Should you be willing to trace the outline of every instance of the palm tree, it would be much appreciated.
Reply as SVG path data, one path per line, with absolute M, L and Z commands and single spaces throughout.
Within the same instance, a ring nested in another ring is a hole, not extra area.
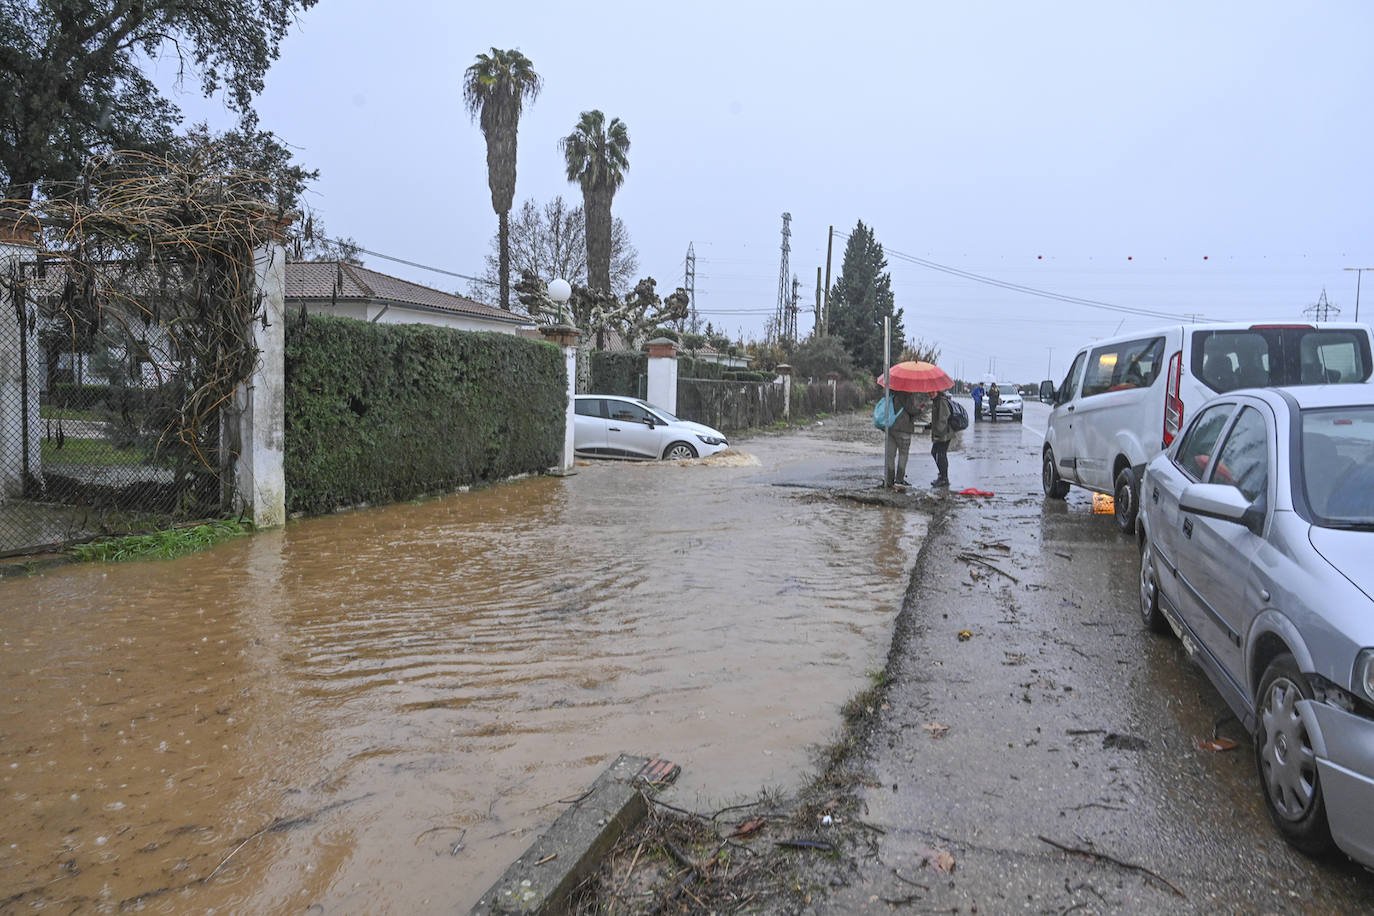
M 534 102 L 541 88 L 543 79 L 533 70 L 531 61 L 518 50 L 500 50 L 493 47 L 490 54 L 478 54 L 475 63 L 465 71 L 462 89 L 465 106 L 470 116 L 479 120 L 487 145 L 488 180 L 493 208 L 499 217 L 499 279 L 501 308 L 509 308 L 509 213 L 512 207 L 516 180 L 518 121 L 525 101 Z
M 586 233 L 588 288 L 611 293 L 610 268 L 612 241 L 611 205 L 614 195 L 623 182 L 628 168 L 627 153 L 630 143 L 626 126 L 616 117 L 607 125 L 603 112 L 594 110 L 583 112 L 573 132 L 559 141 L 565 157 L 568 181 L 579 183 L 583 193 Z

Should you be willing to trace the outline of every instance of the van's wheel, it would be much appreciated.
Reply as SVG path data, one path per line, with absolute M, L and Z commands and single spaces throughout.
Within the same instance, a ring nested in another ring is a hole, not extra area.
M 1059 499 L 1064 499 L 1067 495 L 1070 485 L 1059 477 L 1052 449 L 1046 446 L 1043 453 L 1042 478 L 1042 484 L 1045 495 L 1050 498 Z
M 1313 745 L 1297 706 L 1298 701 L 1312 699 L 1313 691 L 1291 654 L 1283 653 L 1270 663 L 1261 680 L 1256 703 L 1258 721 L 1255 736 L 1255 756 L 1262 792 L 1273 823 L 1289 843 L 1306 854 L 1319 857 L 1331 851 L 1332 843 Z
M 691 444 L 682 441 L 678 441 L 670 444 L 665 451 L 663 456 L 665 460 L 678 460 L 695 459 L 698 455 L 697 451 Z
M 1129 466 L 1123 468 L 1116 477 L 1114 491 L 1114 508 L 1116 524 L 1123 533 L 1134 533 L 1138 508 L 1138 485 L 1135 473 Z

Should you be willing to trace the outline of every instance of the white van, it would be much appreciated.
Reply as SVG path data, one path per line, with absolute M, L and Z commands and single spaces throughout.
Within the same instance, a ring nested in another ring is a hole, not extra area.
M 1114 496 L 1116 521 L 1123 531 L 1133 531 L 1138 505 L 1138 482 L 1146 462 L 1171 443 L 1195 410 L 1215 395 L 1240 388 L 1288 385 L 1367 382 L 1371 377 L 1371 333 L 1367 325 L 1348 323 L 1292 324 L 1217 323 L 1182 325 L 1095 342 L 1078 353 L 1061 385 L 1042 381 L 1042 399 L 1053 402 L 1042 454 L 1042 484 L 1047 497 L 1063 499 L 1071 484 Z

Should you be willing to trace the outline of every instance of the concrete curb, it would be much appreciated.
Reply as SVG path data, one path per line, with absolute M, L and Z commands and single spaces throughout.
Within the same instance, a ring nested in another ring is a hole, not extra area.
M 469 912 L 474 916 L 493 914 L 542 914 L 565 912 L 571 892 L 597 866 L 603 856 L 623 833 L 637 825 L 647 812 L 647 802 L 634 778 L 651 762 L 646 758 L 622 754 L 596 779 L 587 793 L 569 806 L 546 831 L 504 873 Z

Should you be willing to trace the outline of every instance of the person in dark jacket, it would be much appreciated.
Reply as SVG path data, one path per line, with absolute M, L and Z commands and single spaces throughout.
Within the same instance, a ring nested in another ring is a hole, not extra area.
M 938 475 L 930 484 L 935 487 L 949 487 L 947 451 L 954 432 L 950 424 L 952 405 L 948 391 L 941 391 L 933 395 L 931 407 L 931 421 L 929 425 L 932 441 L 931 454 L 936 463 Z
M 1000 390 L 996 382 L 992 382 L 989 387 L 987 392 L 987 396 L 989 407 L 989 413 L 990 421 L 996 422 L 996 410 L 1001 398 Z
M 892 391 L 893 410 L 901 409 L 900 413 L 885 433 L 885 467 L 884 484 L 889 490 L 896 485 L 910 485 L 905 475 L 911 439 L 914 428 L 913 418 L 916 407 L 913 396 L 909 392 Z

